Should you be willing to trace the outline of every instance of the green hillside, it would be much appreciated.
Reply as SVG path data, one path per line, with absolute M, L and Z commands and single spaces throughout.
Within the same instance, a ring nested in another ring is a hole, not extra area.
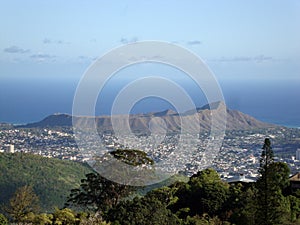
M 85 174 L 90 173 L 91 169 L 86 165 L 80 163 L 69 161 L 65 161 L 57 159 L 51 159 L 31 154 L 21 153 L 9 154 L 11 153 L 0 153 L 0 204 L 5 204 L 15 191 L 19 187 L 26 185 L 32 185 L 36 194 L 39 196 L 41 205 L 43 211 L 52 211 L 55 206 L 60 207 L 64 205 L 66 198 L 69 194 L 71 189 L 79 187 L 81 178 L 85 178 Z

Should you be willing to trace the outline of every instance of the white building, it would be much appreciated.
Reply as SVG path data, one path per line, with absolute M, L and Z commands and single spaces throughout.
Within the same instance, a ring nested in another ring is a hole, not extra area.
M 6 145 L 4 151 L 5 152 L 10 153 L 14 153 L 15 152 L 14 147 L 14 145 L 10 144 L 11 145 Z
M 297 149 L 296 154 L 296 160 L 300 160 L 300 149 Z
M 226 180 L 227 183 L 239 183 L 237 182 L 248 183 L 255 182 L 255 180 L 251 178 L 245 178 L 247 177 L 243 174 L 239 174 L 238 176 L 233 177 Z

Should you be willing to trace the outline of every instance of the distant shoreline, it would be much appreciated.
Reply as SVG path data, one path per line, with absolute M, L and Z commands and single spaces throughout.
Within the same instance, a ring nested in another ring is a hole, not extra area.
M 279 123 L 275 121 L 272 121 L 260 120 L 264 122 L 273 124 L 286 127 L 289 128 L 295 128 L 300 129 L 300 124 L 298 123 L 296 124 L 298 125 L 289 123 L 288 124 L 284 123 Z
M 289 124 L 291 123 L 287 124 L 279 123 L 275 121 L 271 121 L 261 120 L 259 118 L 255 118 L 263 122 L 272 124 L 280 126 L 285 126 L 283 127 L 291 128 L 300 129 L 300 124 L 295 125 L 293 124 Z M 38 120 L 34 121 L 26 122 L 20 122 L 14 123 L 4 122 L 0 121 L 0 123 L 4 123 L 11 124 L 14 126 L 19 126 L 26 125 L 32 123 L 40 121 Z

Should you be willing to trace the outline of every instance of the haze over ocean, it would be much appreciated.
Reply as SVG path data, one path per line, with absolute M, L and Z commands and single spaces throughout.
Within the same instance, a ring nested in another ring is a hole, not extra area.
M 300 81 L 280 80 L 263 80 L 259 81 L 243 80 L 228 80 L 219 82 L 225 98 L 226 103 L 229 108 L 239 110 L 265 122 L 294 127 L 300 127 L 300 107 L 298 95 L 300 97 Z M 56 113 L 72 113 L 72 103 L 78 80 L 64 79 L 55 80 L 47 79 L 35 79 L 34 81 L 26 79 L 17 79 L 13 80 L 1 80 L 0 85 L 0 121 L 9 123 L 20 124 L 38 121 L 49 115 Z M 96 115 L 110 114 L 111 105 L 121 85 L 108 85 L 101 94 L 96 109 Z M 139 103 L 132 109 L 132 113 L 141 113 L 157 111 L 162 111 L 173 107 L 160 99 L 148 98 Z M 199 88 L 195 87 L 192 83 L 187 81 L 183 86 L 192 98 L 198 108 L 208 102 Z

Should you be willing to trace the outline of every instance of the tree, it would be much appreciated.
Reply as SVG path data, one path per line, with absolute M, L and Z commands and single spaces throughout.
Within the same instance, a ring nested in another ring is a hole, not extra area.
M 290 218 L 291 222 L 299 222 L 296 224 L 299 224 L 300 222 L 300 198 L 292 195 L 291 195 L 289 196 L 288 196 L 290 204 L 291 210 L 291 214 Z
M 109 180 L 96 173 L 90 173 L 86 175 L 86 179 L 82 179 L 81 182 L 80 188 L 72 189 L 67 201 L 67 206 L 71 205 L 86 208 L 97 211 L 99 210 L 103 212 L 107 211 L 110 208 L 115 206 L 119 203 L 122 198 L 129 195 L 133 189 L 133 187 L 128 186 L 116 183 Z
M 137 166 L 144 165 L 153 165 L 154 163 L 154 161 L 150 158 L 149 158 L 145 152 L 139 150 L 131 149 L 118 149 L 109 153 L 114 156 L 116 159 L 120 160 L 125 163 L 129 165 Z
M 264 144 L 262 148 L 263 149 L 262 152 L 260 159 L 260 168 L 259 170 L 260 174 L 267 173 L 268 167 L 274 160 L 274 154 L 271 146 L 271 142 L 269 138 L 266 138 L 264 142 Z
M 166 207 L 170 206 L 174 204 L 178 201 L 178 198 L 175 194 L 177 190 L 176 186 L 174 185 L 170 186 L 166 186 L 152 190 L 153 191 L 148 192 L 146 196 L 149 198 L 157 199 L 158 200 L 166 205 Z
M 188 216 L 186 220 L 183 224 L 186 225 L 219 225 L 225 225 L 230 224 L 223 221 L 222 221 L 217 217 L 213 217 L 212 219 L 209 215 L 205 214 L 201 216 L 199 216 L 197 215 L 192 217 Z
M 25 220 L 28 213 L 36 213 L 39 209 L 39 201 L 38 197 L 34 192 L 32 186 L 26 186 L 28 185 L 18 188 L 15 193 L 9 201 L 9 203 L 8 207 L 5 207 L 4 210 L 11 216 L 14 221 L 21 222 Z
M 35 215 L 33 219 L 33 224 L 40 225 L 48 225 L 52 224 L 53 216 L 54 215 L 50 214 L 43 213 L 41 214 Z
M 80 225 L 109 225 L 110 223 L 105 222 L 100 214 L 100 213 L 95 212 L 97 213 L 93 214 L 83 215 L 80 216 Z
M 8 225 L 8 221 L 6 217 L 2 214 L 0 214 L 0 225 Z
M 256 213 L 257 223 L 263 225 L 282 224 L 286 221 L 290 214 L 290 205 L 288 200 L 282 193 L 283 189 L 289 185 L 289 175 L 290 171 L 288 167 L 285 163 L 279 162 L 274 162 L 273 157 L 273 153 L 270 140 L 266 138 L 262 149 L 263 149 L 260 162 L 260 168 L 259 170 L 260 176 L 256 184 L 258 190 L 257 197 L 257 208 Z
M 101 210 L 99 211 L 105 212 L 109 209 L 115 206 L 119 203 L 121 199 L 129 195 L 132 191 L 137 189 L 135 187 L 123 184 L 120 184 L 110 180 L 103 177 L 97 173 L 90 173 L 86 175 L 86 179 L 82 179 L 81 182 L 80 188 L 76 189 L 72 189 L 66 205 L 67 207 L 71 204 L 82 207 L 88 208 L 96 211 Z M 118 149 L 108 153 L 103 157 L 95 159 L 94 168 L 98 171 L 102 169 L 107 165 L 110 173 L 117 174 L 123 177 L 126 173 L 126 169 L 123 170 L 118 167 L 114 167 L 114 165 L 108 159 L 112 157 L 128 165 L 133 166 L 140 169 L 144 171 L 143 175 L 153 175 L 153 170 L 148 170 L 146 166 L 151 166 L 155 163 L 152 159 L 148 157 L 146 153 L 142 151 L 133 149 Z M 136 171 L 136 177 L 132 173 L 130 177 L 128 174 L 126 178 L 137 179 L 140 171 Z M 99 170 L 96 169 L 99 165 Z
M 72 209 L 65 208 L 63 209 L 56 209 L 54 213 L 53 214 L 53 224 L 56 225 L 75 225 L 79 223 L 81 221 L 76 217 L 76 213 L 71 210 Z
M 149 225 L 147 224 L 156 225 L 160 225 L 164 224 L 173 225 L 180 224 L 180 221 L 175 214 L 172 213 L 167 207 L 165 203 L 159 200 L 152 195 L 147 196 L 140 198 L 136 197 L 132 200 L 124 201 L 119 204 L 114 208 L 109 211 L 107 215 L 107 220 L 114 222 L 111 224 L 118 224 L 119 221 L 122 225 Z
M 228 184 L 224 183 L 220 178 L 216 171 L 212 169 L 205 169 L 192 176 L 187 184 L 180 187 L 175 195 L 178 197 L 178 201 L 171 208 L 173 212 L 179 212 L 181 218 L 185 218 L 187 216 L 202 215 L 205 213 L 212 217 L 216 216 L 220 214 L 225 203 L 229 195 L 229 188 Z
M 105 177 L 116 182 L 128 185 L 137 186 L 143 186 L 147 185 L 150 181 L 157 181 L 158 177 L 155 171 L 154 161 L 144 152 L 140 150 L 132 149 L 117 149 L 108 153 L 107 153 L 102 156 L 95 156 L 94 161 L 93 168 L 101 174 L 105 174 Z
M 232 224 L 255 225 L 256 225 L 255 221 L 256 203 L 256 198 L 257 190 L 253 184 L 244 184 L 239 183 L 235 184 L 232 184 L 230 188 L 230 196 L 224 208 L 224 210 L 229 218 L 225 218 L 228 219 Z

